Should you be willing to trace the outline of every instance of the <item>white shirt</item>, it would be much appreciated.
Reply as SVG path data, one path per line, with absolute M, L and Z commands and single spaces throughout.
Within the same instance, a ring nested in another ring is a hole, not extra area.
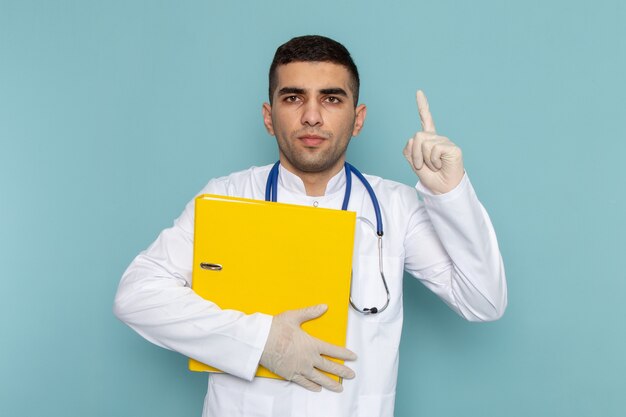
M 261 313 L 249 315 L 221 309 L 191 291 L 194 212 L 194 200 L 190 201 L 172 227 L 163 231 L 150 247 L 136 257 L 122 277 L 115 300 L 114 313 L 148 341 L 224 370 L 227 374 L 210 374 L 203 416 L 330 416 L 393 417 L 398 364 L 398 352 L 403 318 L 402 295 L 402 277 L 405 270 L 417 278 L 461 316 L 470 321 L 486 321 L 498 319 L 506 308 L 507 294 L 504 270 L 494 231 L 488 216 L 475 194 L 466 174 L 455 189 L 443 195 L 434 195 L 419 183 L 416 188 L 424 199 L 419 201 L 416 189 L 391 181 L 366 175 L 381 205 L 384 229 L 383 246 L 383 265 L 391 297 L 390 306 L 380 314 L 364 316 L 350 309 L 346 347 L 359 355 L 356 361 L 347 363 L 356 373 L 355 379 L 343 381 L 344 391 L 338 394 L 328 391 L 310 392 L 291 382 L 254 377 L 270 329 L 272 317 Z M 377 241 L 374 230 L 363 221 L 357 221 L 353 267 L 352 297 L 359 306 L 382 306 L 387 298 L 379 273 Z M 344 196 L 346 175 L 343 170 L 329 181 L 324 197 L 306 196 L 304 185 L 299 177 L 281 168 L 278 181 L 278 202 L 340 209 Z M 252 168 L 210 181 L 201 192 L 263 200 L 270 166 Z M 353 177 L 349 209 L 377 224 L 372 203 L 360 181 Z

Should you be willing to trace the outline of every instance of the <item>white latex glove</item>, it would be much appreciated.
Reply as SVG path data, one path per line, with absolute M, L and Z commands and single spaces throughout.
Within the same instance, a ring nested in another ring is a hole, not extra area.
M 344 389 L 341 384 L 323 374 L 320 370 L 345 378 L 354 378 L 355 374 L 353 370 L 345 366 L 326 359 L 321 355 L 346 360 L 356 360 L 356 355 L 349 350 L 323 341 L 311 336 L 301 329 L 300 324 L 318 317 L 326 312 L 327 306 L 323 304 L 296 310 L 289 310 L 274 316 L 269 334 L 260 362 L 264 367 L 287 380 L 294 382 L 311 391 L 321 391 L 322 387 L 335 392 L 340 392 Z
M 435 126 L 426 97 L 422 91 L 418 90 L 416 94 L 416 99 L 422 127 L 422 131 L 416 133 L 408 142 L 404 149 L 403 153 L 414 171 L 418 176 L 421 183 L 435 194 L 443 194 L 455 188 L 460 182 L 464 175 L 464 169 L 461 149 L 447 138 L 436 134 Z

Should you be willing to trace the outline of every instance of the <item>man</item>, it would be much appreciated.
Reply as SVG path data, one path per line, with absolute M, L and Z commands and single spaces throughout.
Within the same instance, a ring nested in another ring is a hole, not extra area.
M 327 344 L 304 333 L 299 324 L 324 314 L 324 305 L 285 312 L 274 317 L 223 310 L 190 290 L 192 261 L 194 206 L 192 200 L 172 227 L 163 231 L 154 243 L 134 260 L 122 278 L 115 302 L 115 314 L 149 341 L 221 369 L 226 374 L 211 374 L 204 409 L 204 416 L 393 416 L 398 353 L 402 323 L 402 279 L 404 269 L 414 275 L 466 320 L 485 321 L 500 318 L 506 306 L 506 286 L 502 262 L 490 220 L 477 199 L 464 170 L 461 152 L 449 139 L 438 135 L 425 96 L 418 90 L 417 101 L 423 130 L 410 139 L 403 152 L 419 179 L 417 190 L 424 200 L 420 201 L 414 188 L 376 177 L 365 175 L 380 203 L 384 230 L 383 267 L 389 291 L 390 304 L 383 310 L 387 298 L 379 273 L 378 238 L 366 222 L 357 222 L 352 297 L 359 306 L 378 306 L 381 310 L 371 315 L 350 309 L 346 349 Z M 263 105 L 263 121 L 268 132 L 275 137 L 279 148 L 278 201 L 340 209 L 346 190 L 345 154 L 350 139 L 361 131 L 366 115 L 366 106 L 358 103 L 359 76 L 348 50 L 333 40 L 318 36 L 306 36 L 292 39 L 277 49 L 270 71 L 269 103 Z M 253 168 L 210 181 L 201 192 L 263 199 L 271 166 Z M 375 225 L 376 217 L 364 183 L 354 180 L 348 208 Z M 284 377 L 287 381 L 253 377 L 259 364 Z M 324 376 L 319 369 L 344 377 L 343 386 Z M 325 359 L 322 355 L 345 359 L 347 365 L 339 365 Z

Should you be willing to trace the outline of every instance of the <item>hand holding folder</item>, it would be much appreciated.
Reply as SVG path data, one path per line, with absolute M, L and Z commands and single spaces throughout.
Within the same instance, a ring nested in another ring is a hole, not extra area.
M 356 213 L 351 212 L 206 194 L 197 198 L 195 208 L 194 252 L 192 279 L 192 289 L 202 297 L 213 302 L 223 309 L 231 309 L 250 314 L 259 312 L 276 316 L 284 312 L 322 304 L 328 305 L 328 311 L 319 317 L 302 323 L 302 330 L 317 339 L 338 346 L 345 346 L 346 337 Z M 190 359 L 189 368 L 193 371 L 221 372 L 215 367 Z M 282 378 L 260 365 L 256 376 Z M 343 376 L 327 375 L 337 381 Z M 342 356 L 330 359 L 341 363 Z
M 357 355 L 346 349 L 323 341 L 309 335 L 300 328 L 301 323 L 317 318 L 327 311 L 327 305 L 318 305 L 303 309 L 286 311 L 274 317 L 271 330 L 260 362 L 263 366 L 275 373 L 312 391 L 320 391 L 324 387 L 335 392 L 342 392 L 342 385 L 324 375 L 321 371 L 344 378 L 354 378 L 354 372 L 347 367 L 324 358 L 322 355 L 338 359 L 355 360 Z

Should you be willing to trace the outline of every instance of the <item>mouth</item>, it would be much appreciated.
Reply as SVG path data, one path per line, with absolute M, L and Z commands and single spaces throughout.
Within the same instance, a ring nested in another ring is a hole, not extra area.
M 314 147 L 318 146 L 326 140 L 326 138 L 321 136 L 310 134 L 306 134 L 298 137 L 299 140 L 306 146 L 310 147 Z

